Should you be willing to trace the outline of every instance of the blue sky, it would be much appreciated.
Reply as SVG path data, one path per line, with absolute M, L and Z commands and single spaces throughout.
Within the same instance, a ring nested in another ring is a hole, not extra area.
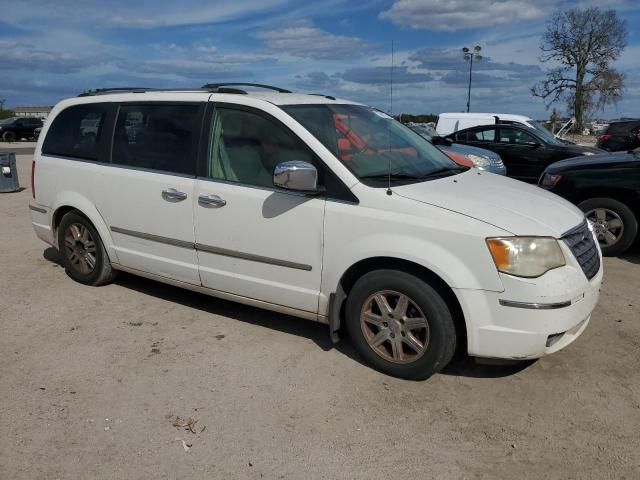
M 335 0 L 312 2 L 284 0 L 183 0 L 179 2 L 140 0 L 0 0 L 0 98 L 7 99 L 6 105 L 49 105 L 90 88 L 123 86 L 175 87 L 196 86 L 215 81 L 248 81 L 271 84 L 305 92 L 319 92 L 368 103 L 389 112 L 390 107 L 389 70 L 392 39 L 395 47 L 393 113 L 423 113 L 464 110 L 469 66 L 461 59 L 461 47 L 481 45 L 485 59 L 474 66 L 472 110 L 527 114 L 539 118 L 550 115 L 543 100 L 531 96 L 530 87 L 544 75 L 544 66 L 538 61 L 540 37 L 550 16 L 559 8 L 595 6 L 615 9 L 627 22 L 630 43 L 616 65 L 627 77 L 625 97 L 616 105 L 597 115 L 603 117 L 640 116 L 640 2 L 636 0 Z

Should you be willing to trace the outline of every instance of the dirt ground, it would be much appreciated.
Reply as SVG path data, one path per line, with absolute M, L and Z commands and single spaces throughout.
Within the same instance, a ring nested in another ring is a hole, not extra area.
M 70 280 L 58 264 L 56 252 L 38 240 L 31 228 L 28 209 L 31 154 L 19 155 L 19 171 L 23 192 L 0 194 L 0 479 L 211 479 L 215 478 L 320 479 L 436 478 L 441 479 L 640 479 L 640 252 L 605 260 L 605 279 L 601 299 L 586 333 L 567 349 L 534 363 L 511 366 L 480 366 L 467 359 L 425 382 L 409 382 L 387 377 L 362 364 L 346 341 L 333 348 L 325 326 L 219 300 L 124 274 L 108 287 L 85 287 Z M 189 417 L 196 421 L 193 433 L 183 426 Z

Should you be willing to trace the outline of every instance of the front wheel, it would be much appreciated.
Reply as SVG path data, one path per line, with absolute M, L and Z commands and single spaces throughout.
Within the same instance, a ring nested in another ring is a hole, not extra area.
M 424 281 L 408 273 L 394 270 L 377 270 L 366 274 L 358 280 L 349 293 L 346 308 L 346 327 L 353 344 L 360 355 L 377 370 L 397 377 L 415 380 L 422 380 L 428 378 L 442 369 L 451 361 L 456 349 L 456 332 L 451 312 L 446 302 L 436 290 Z
M 598 240 L 604 256 L 613 256 L 620 255 L 632 245 L 638 233 L 638 221 L 632 210 L 625 204 L 617 200 L 610 198 L 595 198 L 584 201 L 578 205 L 580 209 L 584 211 L 586 218 L 592 222 L 594 226 L 596 236 Z

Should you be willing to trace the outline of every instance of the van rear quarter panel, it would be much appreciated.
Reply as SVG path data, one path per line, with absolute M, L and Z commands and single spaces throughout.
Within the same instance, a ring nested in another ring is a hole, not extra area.
M 99 234 L 109 257 L 112 262 L 118 262 L 118 256 L 113 247 L 113 241 L 104 219 L 96 207 L 93 198 L 98 190 L 113 189 L 113 194 L 117 196 L 117 187 L 106 183 L 104 177 L 104 169 L 109 167 L 94 162 L 75 160 L 46 155 L 38 155 L 36 159 L 35 181 L 36 189 L 36 202 L 51 209 L 50 221 L 52 229 L 54 228 L 53 221 L 55 212 L 62 207 L 72 207 L 80 211 L 92 222 Z M 54 243 L 57 243 L 57 236 L 53 229 Z

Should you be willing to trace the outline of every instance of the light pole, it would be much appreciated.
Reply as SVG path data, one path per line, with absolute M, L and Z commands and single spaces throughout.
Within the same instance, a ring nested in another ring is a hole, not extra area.
M 472 71 L 474 58 L 478 61 L 482 59 L 482 56 L 480 55 L 481 47 L 476 45 L 471 52 L 469 48 L 465 47 L 462 49 L 463 55 L 465 61 L 470 61 L 469 76 L 468 92 L 467 103 L 467 112 L 471 111 L 470 110 L 470 95 L 471 91 Z

